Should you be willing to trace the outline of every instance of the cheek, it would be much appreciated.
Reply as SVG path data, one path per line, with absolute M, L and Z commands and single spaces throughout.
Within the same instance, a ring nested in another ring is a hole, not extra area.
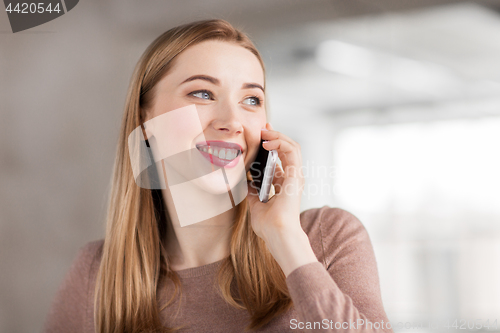
M 260 147 L 261 135 L 261 128 L 265 128 L 266 120 L 266 116 L 264 112 L 262 115 L 256 115 L 250 119 L 248 119 L 245 125 L 245 138 L 247 146 L 246 164 L 248 168 L 250 164 L 256 158 L 258 151 Z
M 246 119 L 244 119 L 245 123 L 243 125 L 248 136 L 250 138 L 255 142 L 260 142 L 261 133 L 261 129 L 266 127 L 267 118 L 265 112 L 261 112 L 261 113 L 249 115 Z
M 179 103 L 176 103 L 176 99 L 170 94 L 164 93 L 156 95 L 155 106 L 155 112 L 156 116 L 163 114 L 167 112 L 172 111 L 181 107 L 183 105 L 179 105 Z

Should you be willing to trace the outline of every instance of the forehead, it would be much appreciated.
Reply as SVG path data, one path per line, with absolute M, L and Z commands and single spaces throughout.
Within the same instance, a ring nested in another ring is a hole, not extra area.
M 252 52 L 241 46 L 229 42 L 210 40 L 190 46 L 177 56 L 169 76 L 171 79 L 182 80 L 192 75 L 199 74 L 204 74 L 216 77 L 224 83 L 232 83 L 255 82 L 264 85 L 264 76 L 263 69 L 258 59 Z

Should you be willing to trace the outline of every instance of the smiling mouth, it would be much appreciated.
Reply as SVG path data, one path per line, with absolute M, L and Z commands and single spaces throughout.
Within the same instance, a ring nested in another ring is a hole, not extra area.
M 214 144 L 210 144 L 206 145 L 198 144 L 200 145 L 196 145 L 196 147 L 199 151 L 204 152 L 212 156 L 214 156 L 222 160 L 232 161 L 242 153 L 240 149 L 238 148 L 226 148 L 218 146 Z

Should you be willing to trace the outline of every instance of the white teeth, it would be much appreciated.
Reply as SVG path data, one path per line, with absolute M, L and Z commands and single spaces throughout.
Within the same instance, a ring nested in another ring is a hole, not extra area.
M 237 149 L 222 148 L 218 147 L 202 146 L 200 146 L 196 148 L 200 149 L 199 150 L 207 153 L 217 157 L 221 159 L 228 160 L 232 160 L 236 158 L 239 154 L 241 152 Z
M 238 153 L 238 150 L 232 149 L 230 149 L 226 154 L 226 159 L 231 160 L 237 157 Z
M 226 150 L 224 149 L 220 149 L 218 156 L 221 159 L 225 159 L 226 157 Z

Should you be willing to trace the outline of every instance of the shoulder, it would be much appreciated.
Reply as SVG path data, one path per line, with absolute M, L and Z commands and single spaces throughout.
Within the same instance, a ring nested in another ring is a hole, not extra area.
M 80 247 L 63 281 L 59 292 L 67 295 L 70 294 L 74 297 L 76 296 L 83 297 L 88 293 L 91 282 L 95 277 L 99 268 L 104 240 L 96 240 L 98 241 L 87 242 L 84 246 Z
M 54 298 L 45 322 L 43 332 L 80 332 L 89 321 L 91 314 L 87 312 L 92 307 L 93 290 L 92 286 L 99 268 L 100 261 L 104 240 L 90 242 L 79 248 L 75 258 L 71 266 L 67 272 Z
M 69 270 L 72 271 L 77 270 L 81 272 L 82 270 L 91 272 L 99 263 L 102 255 L 102 251 L 104 240 L 102 239 L 100 240 L 92 241 L 85 244 L 84 246 L 80 247 L 73 262 L 72 268 Z
M 301 226 L 308 236 L 312 246 L 320 262 L 323 262 L 327 266 L 338 256 L 342 253 L 358 248 L 360 244 L 371 245 L 367 231 L 363 224 L 355 215 L 348 211 L 340 208 L 334 207 L 324 206 L 320 208 L 314 208 L 303 211 L 300 215 Z
M 80 248 L 77 257 L 87 261 L 100 260 L 100 256 L 102 255 L 102 251 L 104 243 L 104 239 L 99 239 L 101 240 L 97 240 L 86 243 L 85 245 Z
M 341 291 L 352 299 L 350 310 L 355 308 L 372 322 L 388 321 L 384 311 L 381 297 L 377 265 L 376 259 L 370 238 L 365 227 L 355 215 L 343 209 L 325 206 L 308 210 L 301 213 L 301 223 L 310 240 L 318 259 L 324 266 L 326 270 Z M 316 275 L 319 276 L 320 267 L 316 266 Z M 312 279 L 308 274 L 307 278 Z
M 97 272 L 102 254 L 102 250 L 104 242 L 104 240 L 95 240 L 87 243 L 81 247 L 79 249 L 67 274 L 65 283 L 70 283 L 74 281 L 78 281 L 80 285 L 81 284 L 88 281 Z
M 326 205 L 320 208 L 314 208 L 303 211 L 300 216 L 301 225 L 306 234 L 313 236 L 320 236 L 323 231 L 329 233 L 322 236 L 324 237 L 332 236 L 332 233 L 341 233 L 344 235 L 366 231 L 365 227 L 355 215 L 348 211 L 337 207 L 333 208 Z

